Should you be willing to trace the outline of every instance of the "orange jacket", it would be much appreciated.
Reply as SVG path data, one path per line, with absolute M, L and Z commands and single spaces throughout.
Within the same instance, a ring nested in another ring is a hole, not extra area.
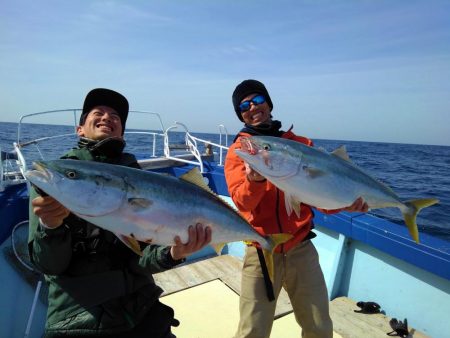
M 294 213 L 288 216 L 285 208 L 284 193 L 267 180 L 262 182 L 250 182 L 246 177 L 244 161 L 235 154 L 234 149 L 241 148 L 240 137 L 251 135 L 240 132 L 236 140 L 230 147 L 227 154 L 224 171 L 229 193 L 233 201 L 242 215 L 261 235 L 265 235 L 277 233 L 288 233 L 293 235 L 294 237 L 285 243 L 276 248 L 276 252 L 284 252 L 289 250 L 304 239 L 311 230 L 313 214 L 311 207 L 305 204 L 301 204 L 300 218 Z M 296 135 L 289 130 L 282 135 L 281 138 L 291 139 L 307 145 L 312 146 L 312 142 L 310 139 Z

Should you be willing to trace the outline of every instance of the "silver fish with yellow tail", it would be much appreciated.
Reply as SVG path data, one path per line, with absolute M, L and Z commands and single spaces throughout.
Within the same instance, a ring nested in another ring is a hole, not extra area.
M 25 173 L 27 180 L 58 201 L 73 213 L 85 220 L 112 232 L 136 253 L 142 254 L 137 241 L 162 245 L 174 245 L 174 236 L 179 236 L 183 243 L 188 242 L 188 226 L 200 223 L 211 228 L 212 232 L 211 244 L 219 254 L 225 243 L 245 240 L 259 243 L 266 250 L 272 253 L 277 244 L 287 241 L 292 236 L 283 234 L 264 237 L 257 233 L 245 219 L 229 205 L 211 191 L 197 168 L 179 178 L 127 167 L 90 161 L 70 160 L 66 159 L 34 163 L 35 170 L 30 170 Z
M 358 197 L 362 197 L 371 209 L 395 207 L 400 209 L 411 236 L 415 241 L 419 243 L 419 235 L 415 217 L 421 209 L 439 202 L 436 198 L 431 198 L 402 201 L 392 189 L 366 173 L 350 161 L 345 148 L 342 147 L 331 153 L 288 139 L 266 136 L 254 136 L 241 139 L 242 149 L 235 149 L 236 154 L 245 161 L 256 171 L 284 192 L 285 198 L 285 203 L 288 214 L 294 212 L 299 215 L 301 202 L 318 208 L 331 210 L 343 208 L 352 204 Z

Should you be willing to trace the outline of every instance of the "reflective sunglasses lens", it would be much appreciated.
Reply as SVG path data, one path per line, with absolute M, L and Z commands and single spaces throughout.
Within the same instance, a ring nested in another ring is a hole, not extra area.
M 257 95 L 259 96 L 255 96 L 252 100 L 253 103 L 259 105 L 259 104 L 263 104 L 265 101 L 265 99 L 263 95 Z
M 246 102 L 242 102 L 239 106 L 241 112 L 244 112 L 249 110 L 250 108 L 250 102 L 248 101 L 244 101 Z

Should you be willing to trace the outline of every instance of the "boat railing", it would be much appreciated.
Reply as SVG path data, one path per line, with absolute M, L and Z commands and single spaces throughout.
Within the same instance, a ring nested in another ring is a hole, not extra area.
M 164 154 L 166 158 L 180 162 L 196 165 L 200 166 L 200 170 L 203 174 L 204 170 L 203 163 L 201 155 L 197 145 L 197 141 L 190 134 L 186 126 L 179 122 L 175 122 L 175 124 L 166 129 L 164 140 Z M 194 156 L 195 160 L 187 159 L 182 158 L 178 156 L 172 156 L 171 153 L 172 149 L 170 143 L 170 132 L 180 128 L 184 129 L 185 135 L 184 139 L 185 145 L 185 150 L 189 152 Z
M 53 110 L 34 113 L 28 114 L 21 116 L 18 125 L 17 140 L 13 144 L 15 153 L 17 154 L 18 160 L 18 165 L 21 173 L 24 178 L 24 172 L 28 169 L 26 157 L 24 154 L 23 149 L 32 145 L 36 146 L 36 151 L 41 159 L 46 159 L 44 154 L 39 146 L 39 144 L 46 141 L 65 138 L 72 137 L 76 135 L 77 118 L 77 114 L 81 113 L 81 109 L 72 108 L 74 109 Z M 73 120 L 73 132 L 55 135 L 40 137 L 30 140 L 24 140 L 22 132 L 23 125 L 25 121 L 37 116 L 50 115 L 52 114 L 60 114 L 71 115 Z
M 22 149 L 28 146 L 34 145 L 36 147 L 36 151 L 39 155 L 41 159 L 45 159 L 45 156 L 42 151 L 39 147 L 39 143 L 46 141 L 65 138 L 77 135 L 74 131 L 73 133 L 67 133 L 58 135 L 39 138 L 25 142 L 20 143 L 16 142 L 13 144 L 15 152 L 17 153 L 19 166 L 20 170 L 22 174 L 28 169 L 26 160 L 23 154 Z
M 219 167 L 224 165 L 224 155 L 223 155 L 228 149 L 228 147 L 224 145 L 215 143 L 211 141 L 190 135 L 194 140 L 204 143 L 206 148 L 208 149 L 206 154 L 213 154 L 212 146 L 213 147 L 215 147 L 219 149 L 219 159 L 218 163 Z
M 151 158 L 160 157 L 183 163 L 196 165 L 200 167 L 201 172 L 204 172 L 203 160 L 206 158 L 212 160 L 215 154 L 219 154 L 218 165 L 223 167 L 224 159 L 224 153 L 228 148 L 228 134 L 224 125 L 219 125 L 219 143 L 194 136 L 183 123 L 177 122 L 166 130 L 159 114 L 154 112 L 130 110 L 129 118 L 133 115 L 133 119 L 128 118 L 126 136 L 135 135 L 148 135 L 149 139 L 136 138 L 139 142 L 136 147 L 150 150 L 150 153 L 146 153 L 144 158 Z M 61 143 L 66 139 L 72 138 L 66 149 L 73 147 L 73 141 L 78 138 L 77 129 L 81 109 L 74 108 L 72 109 L 52 110 L 28 114 L 21 116 L 18 125 L 17 139 L 14 143 L 14 151 L 17 156 L 18 171 L 22 180 L 28 167 L 27 161 L 36 160 L 47 160 L 59 156 L 51 146 L 46 147 L 42 144 L 54 141 Z M 60 124 L 67 127 L 58 134 L 54 135 L 45 135 L 47 129 L 42 129 L 42 135 L 34 134 L 35 138 L 30 139 L 23 131 L 24 123 L 34 123 L 36 116 L 39 121 L 47 124 L 50 121 L 64 121 Z M 179 128 L 184 135 L 184 144 L 171 143 L 180 138 L 180 135 L 174 135 L 171 132 Z M 138 122 L 138 126 L 151 125 L 153 129 L 133 129 L 132 123 Z M 71 126 L 73 131 L 69 132 L 67 128 Z M 2 170 L 2 179 L 6 175 Z M 33 145 L 36 149 L 29 150 Z M 49 118 L 52 114 L 57 116 Z M 203 145 L 205 150 L 200 150 Z M 143 118 L 138 117 L 143 114 Z M 139 151 L 135 151 L 140 155 Z
M 5 190 L 7 186 L 21 183 L 25 181 L 25 180 L 20 170 L 19 164 L 18 155 L 15 151 L 11 152 L 7 152 L 3 151 L 0 146 L 0 192 Z
M 35 143 L 33 141 L 39 142 L 48 139 L 62 137 L 62 135 L 58 135 L 54 136 L 44 137 L 40 139 L 36 139 L 32 141 L 26 142 L 22 142 L 22 125 L 25 119 L 29 119 L 36 116 L 54 114 L 68 113 L 72 113 L 73 119 L 74 133 L 76 132 L 77 120 L 77 114 L 83 110 L 74 108 L 72 109 L 54 110 L 32 113 L 21 116 L 18 124 L 17 143 L 20 147 L 21 145 L 25 146 L 31 143 Z
M 160 115 L 158 113 L 145 111 L 136 111 L 134 110 L 129 112 L 134 115 L 140 114 L 143 115 L 151 116 L 157 120 L 159 124 L 158 129 L 153 131 L 133 130 L 125 131 L 124 135 L 148 135 L 151 137 L 152 143 L 151 157 L 158 157 L 157 152 L 157 143 L 158 139 L 164 140 L 165 134 L 165 130 L 163 122 Z
M 14 150 L 17 155 L 18 169 L 23 179 L 24 172 L 28 169 L 27 158 L 23 150 L 32 146 L 36 147 L 34 154 L 41 159 L 46 160 L 48 155 L 43 152 L 40 146 L 44 142 L 56 140 L 65 139 L 71 137 L 77 138 L 78 137 L 76 132 L 80 115 L 83 110 L 74 108 L 72 109 L 52 110 L 28 114 L 21 116 L 18 125 L 17 139 L 14 143 Z M 50 120 L 48 116 L 52 114 L 60 114 L 59 118 L 63 119 L 62 125 L 69 126 L 73 126 L 73 132 L 68 133 L 64 132 L 56 135 L 52 135 L 34 138 L 30 140 L 25 138 L 23 134 L 23 127 L 24 123 L 28 123 L 33 118 L 37 117 L 46 124 Z M 125 132 L 126 135 L 135 134 L 150 135 L 151 151 L 150 157 L 157 157 L 157 139 L 163 140 L 165 133 L 164 125 L 160 116 L 158 113 L 143 111 L 130 111 L 130 115 L 136 116 L 140 114 L 144 114 L 146 124 L 149 120 L 154 126 L 156 118 L 156 125 L 154 130 L 129 130 Z M 67 148 L 70 149 L 74 143 L 70 143 Z M 147 119 L 146 116 L 151 116 L 153 119 Z
M 228 132 L 226 128 L 223 124 L 220 124 L 219 127 L 219 141 L 220 145 L 219 146 L 220 150 L 219 165 L 222 166 L 223 166 L 223 152 L 228 150 Z M 224 135 L 225 138 L 224 143 L 225 141 L 225 146 L 222 146 L 222 141 Z
M 228 140 L 228 135 L 224 125 L 219 125 L 219 144 L 214 142 L 197 137 L 190 133 L 186 125 L 180 122 L 175 122 L 175 124 L 166 129 L 164 140 L 164 154 L 166 158 L 185 163 L 199 166 L 201 172 L 204 173 L 203 156 L 212 157 L 214 156 L 214 152 L 213 147 L 217 148 L 219 153 L 219 160 L 218 165 L 223 167 L 223 153 L 228 150 L 227 144 Z M 170 138 L 171 132 L 176 130 L 181 128 L 184 133 L 184 144 L 174 147 L 174 145 L 170 143 Z M 171 155 L 172 149 L 185 150 L 193 155 L 193 159 L 187 159 Z M 202 154 L 199 147 L 200 144 L 204 144 L 205 150 Z M 225 141 L 225 145 L 221 144 Z

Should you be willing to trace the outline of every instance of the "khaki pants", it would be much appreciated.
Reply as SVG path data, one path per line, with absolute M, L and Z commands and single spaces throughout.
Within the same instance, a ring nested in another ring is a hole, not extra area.
M 298 245 L 285 254 L 274 254 L 274 294 L 277 301 L 282 286 L 287 292 L 292 304 L 296 320 L 302 328 L 302 338 L 331 338 L 333 334 L 332 322 L 329 313 L 329 306 L 327 290 L 322 271 L 319 264 L 317 251 L 309 240 Z M 276 305 L 276 301 L 268 302 L 265 286 L 257 253 L 255 247 L 247 247 L 242 274 L 240 304 L 240 321 L 235 338 L 269 338 L 272 327 Z

